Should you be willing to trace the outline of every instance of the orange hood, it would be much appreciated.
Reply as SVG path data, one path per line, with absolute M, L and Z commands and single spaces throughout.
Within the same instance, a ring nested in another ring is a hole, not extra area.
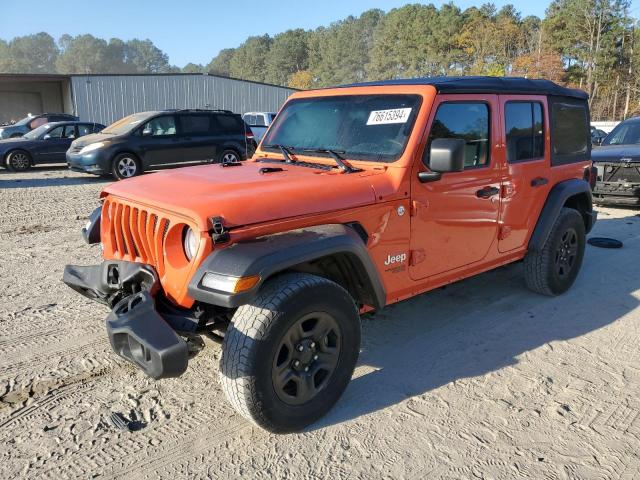
M 298 216 L 315 214 L 375 203 L 376 195 L 372 180 L 385 170 L 369 170 L 348 174 L 341 173 L 336 169 L 329 171 L 280 163 L 246 161 L 239 166 L 223 167 L 219 164 L 199 166 L 167 170 L 115 183 L 105 188 L 104 193 L 185 216 L 197 222 L 201 230 L 208 229 L 208 217 L 221 216 L 229 227 L 254 224 Z M 280 167 L 283 171 L 268 173 L 260 173 L 260 169 L 266 167 Z

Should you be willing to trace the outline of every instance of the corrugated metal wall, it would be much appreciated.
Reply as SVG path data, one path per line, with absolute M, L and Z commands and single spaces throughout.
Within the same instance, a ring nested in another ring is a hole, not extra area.
M 107 75 L 89 76 L 75 75 L 71 77 L 75 113 L 83 120 L 99 122 L 107 125 L 125 116 L 136 112 L 177 108 L 198 108 L 227 109 L 240 114 L 249 111 L 277 111 L 287 98 L 295 90 L 214 76 L 194 74 L 196 75 L 151 75 L 129 76 Z

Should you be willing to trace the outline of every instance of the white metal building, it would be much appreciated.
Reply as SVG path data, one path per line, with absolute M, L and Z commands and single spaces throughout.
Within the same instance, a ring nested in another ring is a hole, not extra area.
M 0 74 L 0 123 L 18 120 L 29 114 L 60 112 L 76 114 L 83 120 L 109 124 L 127 115 L 137 112 L 178 108 L 226 109 L 240 114 L 249 111 L 277 111 L 291 93 L 295 90 L 278 86 L 205 74 L 90 75 L 30 75 Z

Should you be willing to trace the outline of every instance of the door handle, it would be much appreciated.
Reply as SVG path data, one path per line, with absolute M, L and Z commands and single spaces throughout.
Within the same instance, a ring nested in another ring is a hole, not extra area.
M 548 183 L 548 179 L 543 177 L 535 177 L 531 182 L 531 186 L 534 187 L 542 186 L 547 184 Z
M 487 199 L 499 193 L 499 188 L 495 187 L 488 186 L 481 189 L 476 192 L 476 196 L 479 198 Z

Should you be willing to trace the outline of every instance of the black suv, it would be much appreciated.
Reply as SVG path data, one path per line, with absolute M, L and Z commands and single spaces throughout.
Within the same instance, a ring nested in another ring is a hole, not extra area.
M 239 115 L 226 110 L 167 110 L 133 114 L 112 124 L 98 134 L 86 136 L 73 142 L 66 155 L 68 165 L 71 170 L 101 175 L 111 174 L 118 180 L 138 175 L 146 170 L 161 167 L 207 162 L 231 163 L 246 159 L 252 156 L 257 146 L 250 129 Z
M 640 206 L 640 116 L 625 120 L 619 124 L 603 140 L 600 147 L 594 148 L 592 152 L 592 161 L 597 170 L 597 181 L 593 193 L 595 202 L 599 204 L 611 204 L 625 206 Z

